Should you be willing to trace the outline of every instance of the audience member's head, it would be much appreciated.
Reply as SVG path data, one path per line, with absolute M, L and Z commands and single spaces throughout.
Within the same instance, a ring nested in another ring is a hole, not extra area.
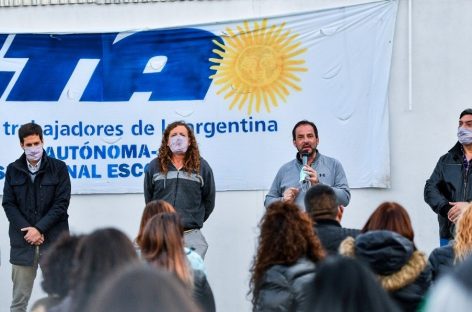
M 400 311 L 379 284 L 369 269 L 355 259 L 337 256 L 326 259 L 320 266 L 317 274 L 315 278 L 315 291 L 310 311 L 317 312 L 355 312 Z
M 429 312 L 441 312 L 445 311 L 464 312 L 470 312 L 472 305 L 472 256 L 470 256 L 457 266 L 452 274 L 447 274 L 439 280 L 439 281 L 432 289 L 427 297 L 424 311 Z
M 75 253 L 80 240 L 84 236 L 78 236 L 70 235 L 67 232 L 63 232 L 59 237 L 49 248 L 42 259 L 41 264 L 43 279 L 41 286 L 48 296 L 37 300 L 32 306 L 31 311 L 45 311 L 58 304 L 68 295 L 70 286 L 71 271 L 73 266 Z
M 468 256 L 472 253 L 472 204 L 468 204 L 460 216 L 456 226 L 456 232 L 454 241 L 453 246 L 454 250 L 455 262 L 460 262 L 464 260 Z
M 370 231 L 379 230 L 387 230 L 395 232 L 407 238 L 411 241 L 415 240 L 414 239 L 414 233 L 410 218 L 406 209 L 399 204 L 395 202 L 384 202 L 373 212 L 369 218 L 361 231 L 363 233 Z
M 260 230 L 260 235 L 258 241 L 258 249 L 255 256 L 251 270 L 252 275 L 250 285 L 253 296 L 253 304 L 257 299 L 261 279 L 265 271 L 274 265 L 279 264 L 289 265 L 293 264 L 302 257 L 306 257 L 312 261 L 317 262 L 325 257 L 325 252 L 319 240 L 313 230 L 313 223 L 310 217 L 293 203 L 278 201 L 271 204 L 267 209 L 259 224 Z
M 175 211 L 174 207 L 169 203 L 163 200 L 154 200 L 147 203 L 143 211 L 140 223 L 138 234 L 136 238 L 136 242 L 139 246 L 142 242 L 144 229 L 148 221 L 154 216 L 160 213 L 174 213 Z
M 70 311 L 75 312 L 87 311 L 87 305 L 91 296 L 98 290 L 102 281 L 111 274 L 124 266 L 137 260 L 137 256 L 132 243 L 128 237 L 122 232 L 113 228 L 98 229 L 80 240 L 75 257 L 75 262 L 72 277 L 71 294 L 72 298 Z
M 313 220 L 322 219 L 340 220 L 342 216 L 342 209 L 340 209 L 335 192 L 330 186 L 322 184 L 317 184 L 309 189 L 306 194 L 304 200 L 306 209 L 309 214 Z
M 69 280 L 71 275 L 71 270 L 73 266 L 75 253 L 80 240 L 84 236 L 75 236 L 65 232 L 52 244 L 44 256 L 41 263 L 43 278 L 41 285 L 44 291 L 50 296 L 56 296 L 63 299 L 68 293 L 70 284 Z
M 144 229 L 140 247 L 144 259 L 157 267 L 163 268 L 176 274 L 179 279 L 186 284 L 191 287 L 193 283 L 192 273 L 187 261 L 184 251 L 183 238 L 183 228 L 181 224 L 179 216 L 175 213 L 159 213 L 151 218 L 147 223 Z
M 152 311 L 175 312 L 197 312 L 199 311 L 191 296 L 190 291 L 172 274 L 149 266 L 141 265 L 133 265 L 114 274 L 103 283 L 103 287 L 96 294 L 91 302 L 89 312 L 106 312 L 110 311 L 117 312 L 145 312 Z

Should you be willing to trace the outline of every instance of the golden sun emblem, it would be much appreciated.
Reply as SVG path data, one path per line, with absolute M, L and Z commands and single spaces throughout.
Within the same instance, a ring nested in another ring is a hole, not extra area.
M 247 103 L 247 111 L 250 116 L 254 110 L 259 113 L 262 104 L 269 113 L 271 106 L 278 107 L 278 99 L 286 102 L 286 98 L 289 94 L 289 87 L 297 91 L 302 91 L 298 83 L 301 79 L 294 73 L 299 72 L 306 72 L 307 68 L 300 66 L 306 62 L 304 60 L 295 58 L 306 51 L 306 48 L 300 48 L 301 42 L 294 42 L 299 34 L 291 34 L 289 30 L 284 30 L 285 22 L 278 26 L 274 25 L 268 27 L 266 18 L 260 24 L 254 21 L 254 27 L 251 31 L 248 21 L 244 21 L 244 28 L 237 26 L 237 34 L 230 28 L 226 28 L 225 45 L 216 40 L 212 41 L 221 49 L 214 49 L 213 52 L 222 58 L 210 58 L 210 62 L 218 64 L 209 67 L 217 72 L 210 77 L 216 85 L 221 85 L 216 94 L 225 93 L 224 100 L 233 97 L 228 109 L 233 109 L 236 105 L 240 111 Z

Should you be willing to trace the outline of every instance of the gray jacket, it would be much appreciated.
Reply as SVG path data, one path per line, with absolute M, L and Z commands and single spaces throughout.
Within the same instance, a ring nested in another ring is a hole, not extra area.
M 311 165 L 318 173 L 318 178 L 321 183 L 331 186 L 336 194 L 338 200 L 341 205 L 346 206 L 349 204 L 350 198 L 350 192 L 346 176 L 341 163 L 335 159 L 321 154 L 317 151 L 315 159 Z M 290 187 L 295 187 L 300 188 L 299 180 L 302 167 L 302 163 L 297 154 L 297 158 L 283 165 L 279 170 L 265 199 L 264 204 L 266 208 L 272 203 L 282 199 L 284 191 Z M 295 200 L 295 203 L 304 209 L 304 202 L 305 192 L 301 190 Z
M 208 163 L 202 158 L 200 158 L 200 173 L 179 171 L 170 162 L 168 173 L 164 174 L 160 172 L 157 157 L 149 163 L 145 173 L 144 188 L 145 203 L 147 203 L 152 200 L 160 199 L 166 201 L 175 207 L 181 218 L 185 230 L 201 228 L 213 210 L 215 203 L 215 184 L 212 171 Z

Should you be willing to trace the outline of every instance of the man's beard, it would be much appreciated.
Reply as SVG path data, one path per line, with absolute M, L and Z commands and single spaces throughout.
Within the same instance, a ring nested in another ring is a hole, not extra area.
M 299 150 L 299 154 L 301 155 L 305 155 L 309 156 L 309 157 L 314 155 L 316 151 L 316 147 L 311 146 L 307 147 L 305 146 Z

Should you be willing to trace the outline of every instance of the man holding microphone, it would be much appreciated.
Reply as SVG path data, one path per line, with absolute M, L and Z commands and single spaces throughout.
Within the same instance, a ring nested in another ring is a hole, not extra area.
M 345 173 L 340 162 L 333 158 L 320 154 L 317 148 L 319 142 L 317 126 L 312 122 L 305 120 L 301 120 L 295 125 L 292 131 L 293 143 L 297 151 L 296 158 L 282 166 L 279 170 L 265 199 L 264 204 L 266 208 L 273 202 L 279 200 L 294 202 L 302 208 L 304 208 L 304 196 L 309 187 L 320 183 L 331 186 L 335 192 L 340 205 L 345 206 L 349 205 L 350 196 L 350 192 Z

